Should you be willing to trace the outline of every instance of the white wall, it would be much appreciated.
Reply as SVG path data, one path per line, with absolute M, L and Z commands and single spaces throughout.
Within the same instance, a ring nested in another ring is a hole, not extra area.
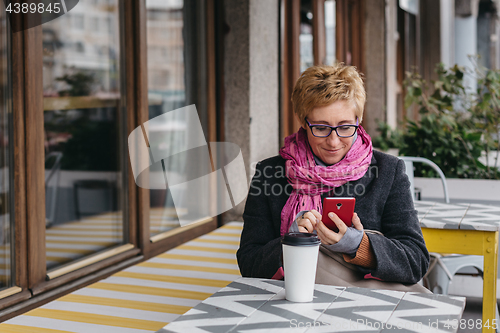
M 458 65 L 473 69 L 472 64 L 468 57 L 468 56 L 477 54 L 477 17 L 474 15 L 466 17 L 455 17 L 455 61 Z M 466 85 L 471 91 L 475 91 L 477 86 L 476 80 L 470 76 L 465 76 L 464 80 Z
M 447 67 L 452 67 L 455 63 L 455 0 L 440 0 L 440 32 L 441 40 L 440 38 L 441 48 L 440 50 L 441 54 L 441 60 L 445 65 Z
M 395 129 L 397 125 L 397 96 L 401 89 L 397 81 L 397 42 L 399 38 L 397 30 L 397 13 L 398 5 L 397 0 L 386 0 L 385 14 L 386 18 L 386 83 L 387 87 L 386 94 L 386 122 L 391 128 Z
M 500 201 L 500 180 L 467 179 L 446 178 L 450 199 L 457 199 L 467 201 L 468 199 L 494 201 Z M 440 178 L 425 178 L 415 177 L 414 180 L 415 187 L 421 189 L 421 194 L 424 200 L 427 198 L 444 198 L 444 192 Z

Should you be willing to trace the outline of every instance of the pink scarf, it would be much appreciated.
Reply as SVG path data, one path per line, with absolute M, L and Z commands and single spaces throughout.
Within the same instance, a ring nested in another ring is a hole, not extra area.
M 368 169 L 372 158 L 372 143 L 370 137 L 360 125 L 357 131 L 358 136 L 354 143 L 343 159 L 334 165 L 324 167 L 316 164 L 312 151 L 308 142 L 306 130 L 301 127 L 298 132 L 285 138 L 285 145 L 280 150 L 280 154 L 286 161 L 286 169 L 288 181 L 294 189 L 281 212 L 281 235 L 285 234 L 294 220 L 299 211 L 316 209 L 322 214 L 321 194 L 327 192 L 348 182 L 362 178 Z

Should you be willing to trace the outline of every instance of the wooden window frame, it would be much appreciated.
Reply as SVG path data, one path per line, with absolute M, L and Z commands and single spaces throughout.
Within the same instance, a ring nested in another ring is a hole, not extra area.
M 8 292 L 16 291 L 12 296 L 0 296 L 0 321 L 11 318 L 130 266 L 213 230 L 217 227 L 217 218 L 183 229 L 174 229 L 171 236 L 154 243 L 150 241 L 149 206 L 149 190 L 140 188 L 135 184 L 130 161 L 127 165 L 127 182 L 126 213 L 128 217 L 128 247 L 119 253 L 47 280 L 45 249 L 45 199 L 45 188 L 44 165 L 43 78 L 42 26 L 38 26 L 12 34 L 12 62 L 14 150 L 14 168 L 15 242 L 14 246 L 15 268 L 15 287 Z M 138 126 L 148 120 L 148 108 L 146 22 L 146 0 L 120 0 L 120 21 L 123 37 L 123 52 L 125 59 L 123 64 L 125 101 L 127 129 L 127 136 Z M 220 43 L 216 43 L 216 34 L 222 34 L 222 23 L 215 23 L 216 16 L 220 17 L 221 0 L 207 0 L 206 8 L 207 68 L 207 87 L 208 137 L 211 142 L 224 140 L 221 131 L 223 94 L 219 72 L 222 67 Z M 100 253 L 96 256 L 116 253 L 116 247 Z
M 28 299 L 31 295 L 28 286 L 27 262 L 26 213 L 24 209 L 26 197 L 26 183 L 24 175 L 26 171 L 24 165 L 25 158 L 24 135 L 25 131 L 24 104 L 24 58 L 22 55 L 24 40 L 24 31 L 13 33 L 9 28 L 11 43 L 12 85 L 12 109 L 13 151 L 11 155 L 14 165 L 14 192 L 13 196 L 14 200 L 14 231 L 14 244 L 11 248 L 14 252 L 13 259 L 15 267 L 14 274 L 13 287 L 3 290 L 3 297 L 0 298 L 0 310 L 4 309 L 10 306 Z M 22 24 L 18 17 L 8 19 L 13 19 L 15 25 Z
M 316 0 L 312 2 L 313 24 L 313 48 L 314 64 L 319 65 L 324 63 L 326 56 L 326 37 L 325 14 L 324 8 L 325 4 L 325 0 Z
M 282 60 L 281 77 L 281 104 L 280 135 L 282 144 L 285 137 L 296 132 L 300 125 L 299 121 L 294 115 L 291 102 L 291 97 L 294 85 L 300 75 L 300 44 L 299 40 L 300 30 L 300 0 L 283 0 L 281 3 L 281 56 Z
M 97 280 L 138 261 L 143 258 L 137 245 L 135 204 L 128 204 L 130 247 L 116 255 L 105 256 L 107 252 L 116 253 L 116 248 L 98 253 L 97 257 L 102 258 L 104 253 L 105 259 L 89 264 L 52 279 L 47 279 L 45 244 L 45 186 L 44 163 L 43 76 L 42 25 L 12 34 L 13 71 L 13 111 L 14 143 L 15 231 L 16 285 L 22 289 L 21 293 L 0 300 L 0 321 L 8 319 Z M 134 113 L 134 109 L 129 101 L 134 88 L 129 82 L 133 81 L 132 73 L 134 49 L 125 45 L 125 68 L 124 72 L 126 85 L 127 117 Z M 131 12 L 131 1 L 127 1 L 120 5 L 120 21 L 124 42 L 128 43 L 135 38 L 131 20 L 135 19 L 123 14 Z M 132 187 L 129 181 L 127 202 L 134 202 L 135 182 Z M 82 261 L 89 261 L 89 256 Z
M 184 228 L 178 228 L 161 233 L 152 237 L 150 233 L 150 208 L 149 189 L 140 188 L 136 186 L 139 227 L 139 245 L 143 252 L 145 259 L 153 257 L 165 251 L 211 231 L 218 227 L 217 218 L 212 218 Z M 136 54 L 136 61 L 137 67 L 135 72 L 137 85 L 135 89 L 136 93 L 136 115 L 135 124 L 130 130 L 149 120 L 147 61 L 147 16 L 145 0 L 136 1 L 134 10 L 140 19 L 134 21 L 137 34 L 134 49 L 141 51 Z M 207 27 L 206 31 L 207 59 L 207 88 L 208 135 L 209 141 L 213 142 L 217 141 L 217 129 L 218 125 L 217 118 L 217 103 L 218 99 L 216 75 L 217 67 L 215 35 L 216 33 L 215 26 L 216 0 L 207 0 L 205 13 Z M 131 182 L 135 185 L 133 178 Z
M 129 211 L 134 209 L 133 205 L 123 205 L 128 206 L 129 224 L 129 243 L 133 246 L 121 251 L 117 255 L 101 260 L 90 261 L 88 265 L 80 266 L 79 262 L 82 264 L 94 257 L 101 258 L 104 254 L 117 252 L 116 247 L 85 258 L 81 261 L 76 261 L 77 265 L 69 272 L 62 274 L 56 273 L 54 278 L 47 272 L 45 244 L 46 240 L 45 211 L 45 194 L 44 157 L 43 82 L 42 25 L 33 28 L 25 30 L 23 47 L 24 61 L 24 111 L 25 119 L 30 119 L 24 123 L 26 130 L 24 139 L 25 149 L 25 179 L 30 189 L 26 188 L 26 214 L 27 258 L 28 287 L 35 296 L 87 276 L 104 268 L 137 255 L 141 251 L 137 248 L 135 215 L 131 215 Z M 130 1 L 120 3 L 119 10 L 122 39 L 125 43 L 134 38 L 134 32 L 125 13 L 130 12 Z M 124 46 L 125 69 L 123 69 L 125 86 L 125 99 L 128 99 L 134 89 L 129 82 L 134 78 L 130 78 L 131 63 L 133 63 L 133 50 Z M 130 197 L 134 194 L 129 183 L 127 202 L 132 202 Z M 133 106 L 127 104 L 127 116 L 134 112 Z M 64 270 L 65 266 L 52 271 Z
M 365 72 L 364 49 L 364 0 L 336 0 L 336 57 L 338 61 L 346 63 L 348 65 L 354 65 L 363 73 Z

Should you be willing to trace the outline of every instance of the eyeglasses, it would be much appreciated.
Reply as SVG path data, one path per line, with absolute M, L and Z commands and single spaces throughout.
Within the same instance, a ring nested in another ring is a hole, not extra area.
M 328 125 L 320 124 L 312 124 L 306 119 L 305 119 L 307 123 L 311 130 L 311 132 L 315 137 L 319 137 L 323 138 L 327 137 L 331 134 L 334 129 L 336 133 L 339 137 L 347 138 L 345 137 L 351 137 L 355 134 L 358 127 L 358 119 L 356 119 L 356 125 L 342 125 L 333 127 Z

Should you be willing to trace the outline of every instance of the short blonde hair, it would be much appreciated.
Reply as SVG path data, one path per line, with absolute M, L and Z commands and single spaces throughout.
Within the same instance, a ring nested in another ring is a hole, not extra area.
M 339 63 L 332 66 L 324 65 L 313 66 L 304 71 L 297 81 L 293 90 L 291 99 L 294 111 L 303 126 L 305 123 L 305 119 L 315 107 L 326 106 L 340 100 L 349 101 L 354 103 L 355 113 L 361 124 L 366 98 L 366 94 L 362 78 L 362 74 L 357 71 L 356 67 L 352 66 L 348 66 L 343 63 Z

